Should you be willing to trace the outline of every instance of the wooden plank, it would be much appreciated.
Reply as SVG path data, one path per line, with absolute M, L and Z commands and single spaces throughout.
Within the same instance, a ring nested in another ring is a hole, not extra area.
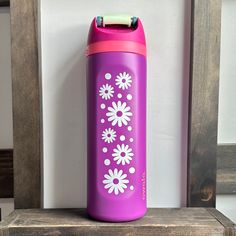
M 0 0 L 0 7 L 10 6 L 10 0 Z
M 13 149 L 0 149 L 0 198 L 13 198 Z
M 191 42 L 190 84 L 189 109 L 189 128 L 188 151 L 188 178 L 187 201 L 187 206 L 194 206 L 215 207 L 216 179 L 216 161 L 217 139 L 218 105 L 219 73 L 220 45 L 221 2 L 220 0 L 192 0 L 192 19 Z
M 220 212 L 214 208 L 208 208 L 207 211 L 214 216 L 214 218 L 218 220 L 224 227 L 225 229 L 225 234 L 223 235 L 228 236 L 234 236 L 236 235 L 235 224 L 224 215 Z
M 218 144 L 217 153 L 217 193 L 222 194 L 235 194 L 236 192 L 236 144 L 223 144 L 219 145 Z
M 161 236 L 176 235 L 182 236 L 189 235 L 197 236 L 195 235 L 212 235 L 216 236 L 225 234 L 228 223 L 215 217 L 215 215 L 203 208 L 189 208 L 171 209 L 157 208 L 155 209 L 149 209 L 145 217 L 139 220 L 130 222 L 116 223 L 99 222 L 88 218 L 85 209 L 60 209 L 42 210 L 38 209 L 18 210 L 15 211 L 6 218 L 0 225 L 0 235 L 16 236 L 17 235 L 49 235 L 47 236 L 54 235 L 90 235 L 88 236 L 97 235 L 95 236 L 118 235 L 157 235 Z
M 11 46 L 12 58 L 12 70 L 13 102 L 13 123 L 14 133 L 13 137 L 14 143 L 14 188 L 15 208 L 34 208 L 40 207 L 41 190 L 40 169 L 40 100 L 39 85 L 38 62 L 37 29 L 37 0 L 24 0 L 20 1 L 16 0 L 11 0 L 10 8 L 11 20 L 11 38 L 12 42 Z

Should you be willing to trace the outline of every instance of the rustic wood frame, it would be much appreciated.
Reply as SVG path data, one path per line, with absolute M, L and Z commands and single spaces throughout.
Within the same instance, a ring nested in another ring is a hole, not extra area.
M 215 207 L 216 187 L 217 152 L 217 137 L 218 115 L 219 74 L 220 52 L 221 6 L 221 0 L 192 0 L 192 17 L 191 40 L 191 51 L 190 74 L 189 119 L 188 157 L 188 178 L 187 201 L 187 206 L 194 206 Z
M 206 206 L 215 207 L 215 194 L 236 194 L 236 144 L 217 144 L 218 108 L 219 80 L 220 41 L 221 11 L 222 4 L 221 0 L 214 0 L 208 1 L 200 0 L 192 1 L 192 26 L 191 49 L 191 69 L 190 78 L 192 82 L 190 84 L 190 103 L 189 112 L 190 116 L 189 123 L 189 154 L 188 158 L 189 162 L 188 171 L 188 206 Z
M 14 154 L 14 192 L 15 208 L 39 208 L 41 205 L 41 144 L 40 140 L 41 128 L 40 117 L 41 119 L 40 102 L 39 67 L 38 64 L 38 21 L 37 16 L 38 4 L 38 0 L 24 0 L 20 1 L 16 0 L 10 0 L 11 38 L 12 75 L 13 109 L 13 132 Z
M 192 20 L 191 43 L 190 82 L 189 116 L 188 161 L 188 173 L 187 206 L 215 206 L 216 182 L 217 136 L 218 100 L 219 78 L 220 36 L 221 0 L 192 0 Z M 37 24 L 37 0 L 10 0 L 12 44 L 12 65 L 13 99 L 14 144 L 14 186 L 15 208 L 36 208 L 41 206 L 41 151 L 40 132 L 41 128 L 40 93 L 40 84 L 38 59 Z M 219 151 L 219 157 L 225 150 L 220 146 Z M 223 192 L 222 187 L 218 187 L 218 191 Z
M 217 150 L 217 191 L 215 191 L 219 194 L 236 194 L 236 145 L 234 144 L 219 144 Z
M 109 235 L 117 236 L 124 235 L 135 235 L 139 236 L 143 235 L 150 236 L 171 236 L 175 235 L 188 236 L 188 235 L 197 236 L 207 235 L 212 236 L 220 235 L 231 236 L 235 235 L 235 224 L 214 208 L 149 208 L 145 216 L 141 219 L 129 222 L 125 222 L 119 223 L 115 222 L 101 222 L 93 220 L 89 218 L 85 209 L 38 209 L 16 210 L 8 216 L 4 220 L 0 225 L 0 236 L 14 236 L 25 235 L 29 236 L 40 235 L 52 235 L 56 236 L 63 235 L 94 235 L 98 236 Z

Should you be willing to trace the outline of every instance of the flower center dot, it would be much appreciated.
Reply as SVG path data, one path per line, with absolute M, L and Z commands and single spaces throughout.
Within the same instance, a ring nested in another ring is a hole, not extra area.
M 116 113 L 118 117 L 121 117 L 123 115 L 122 111 L 117 111 L 117 113 Z
M 111 134 L 107 134 L 107 137 L 111 137 Z
M 122 79 L 122 83 L 125 83 L 127 81 L 124 79 Z
M 125 157 L 125 152 L 121 152 L 120 156 L 121 154 L 121 157 Z
M 108 92 L 108 90 L 105 90 L 106 95 Z
M 119 181 L 116 177 L 114 180 L 113 178 L 113 183 L 116 184 L 120 183 L 119 182 Z

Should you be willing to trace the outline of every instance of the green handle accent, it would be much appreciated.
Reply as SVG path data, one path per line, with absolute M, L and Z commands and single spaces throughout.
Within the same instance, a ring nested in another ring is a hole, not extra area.
M 138 20 L 138 18 L 134 16 L 124 15 L 106 15 L 104 16 L 98 16 L 97 15 L 96 20 L 98 27 L 105 27 L 107 25 L 127 25 L 129 27 L 134 27 L 136 24 Z
M 104 16 L 103 17 L 103 27 L 105 27 L 105 25 L 111 25 L 115 24 L 126 25 L 129 27 L 133 24 L 133 19 L 135 20 L 138 18 L 127 15 L 106 15 Z

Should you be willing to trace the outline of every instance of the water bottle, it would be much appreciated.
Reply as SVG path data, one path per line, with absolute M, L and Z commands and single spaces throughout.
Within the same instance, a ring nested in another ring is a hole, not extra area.
M 103 221 L 118 222 L 135 220 L 144 216 L 146 209 L 146 47 L 144 31 L 140 19 L 136 17 L 124 16 L 98 16 L 92 21 L 88 37 L 88 43 L 86 51 L 87 59 L 87 128 L 88 132 L 87 139 L 88 176 L 87 189 L 87 206 L 88 214 L 93 218 Z

